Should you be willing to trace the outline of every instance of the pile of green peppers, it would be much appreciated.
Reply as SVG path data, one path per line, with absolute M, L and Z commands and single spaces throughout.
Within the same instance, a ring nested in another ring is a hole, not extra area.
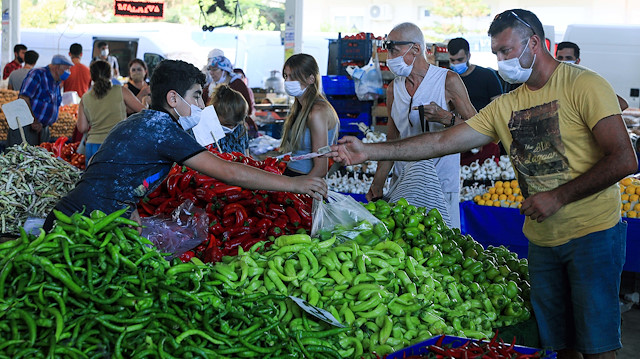
M 341 356 L 328 341 L 350 328 L 333 328 L 310 321 L 302 313 L 288 311 L 291 300 L 281 294 L 256 292 L 249 296 L 224 285 L 220 277 L 226 274 L 221 266 L 216 269 L 197 260 L 183 264 L 176 258 L 171 264 L 131 227 L 138 224 L 122 217 L 124 210 L 107 215 L 96 211 L 89 218 L 76 213 L 70 217 L 57 213 L 58 222 L 51 233 L 40 232 L 38 236 L 27 235 L 23 228 L 20 238 L 0 244 L 0 358 L 42 358 L 47 357 L 86 358 L 90 357 L 129 358 L 155 357 L 160 358 L 276 357 L 337 358 Z M 292 318 L 295 313 L 300 322 L 298 326 L 285 326 L 283 318 Z
M 340 243 L 334 237 L 327 237 L 329 231 L 324 233 L 325 237 L 314 238 L 301 234 L 278 237 L 268 252 L 240 251 L 237 257 L 225 257 L 214 266 L 225 286 L 247 295 L 255 293 L 290 295 L 304 299 L 311 305 L 327 310 L 339 321 L 351 329 L 349 333 L 342 333 L 330 344 L 341 356 L 358 358 L 374 353 L 384 355 L 439 334 L 448 334 L 474 338 L 488 338 L 495 328 L 529 319 L 529 309 L 522 298 L 524 292 L 515 282 L 507 279 L 508 274 L 494 276 L 492 282 L 477 281 L 483 272 L 483 261 L 462 255 L 459 272 L 444 265 L 441 243 L 425 244 L 426 251 L 412 246 L 409 238 L 379 242 L 373 246 L 352 241 Z M 284 325 L 295 331 L 299 325 L 298 309 L 292 304 L 288 312 L 293 314 L 282 319 Z M 421 219 L 421 226 L 435 218 L 435 223 L 443 227 L 442 220 L 435 211 Z M 483 251 L 485 256 L 492 257 L 500 252 Z M 466 241 L 471 241 L 471 250 L 477 243 L 468 237 L 461 237 Z M 463 270 L 471 274 L 463 279 L 461 275 Z

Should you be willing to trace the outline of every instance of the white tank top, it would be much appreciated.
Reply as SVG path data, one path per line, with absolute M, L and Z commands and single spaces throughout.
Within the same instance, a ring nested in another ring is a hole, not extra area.
M 407 91 L 405 84 L 406 77 L 395 77 L 394 82 L 394 98 L 391 115 L 402 139 L 422 133 L 422 127 L 419 117 L 418 110 L 410 110 L 410 106 L 425 105 L 434 102 L 443 108 L 449 110 L 446 99 L 445 90 L 446 77 L 449 70 L 433 65 L 429 65 L 427 72 L 412 98 Z M 460 154 L 453 154 L 434 159 L 437 173 L 444 192 L 460 192 Z M 429 131 L 434 132 L 444 130 L 444 125 L 429 121 Z M 404 165 L 404 162 L 395 162 L 394 175 L 399 176 Z

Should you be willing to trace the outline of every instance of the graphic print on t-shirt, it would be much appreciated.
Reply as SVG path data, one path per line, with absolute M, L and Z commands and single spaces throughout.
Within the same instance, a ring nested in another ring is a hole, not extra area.
M 513 139 L 510 149 L 511 158 L 518 175 L 518 180 L 524 197 L 527 198 L 531 195 L 558 187 L 569 180 L 569 165 L 561 135 L 559 125 L 558 101 L 548 103 L 522 110 L 513 112 L 508 126 Z

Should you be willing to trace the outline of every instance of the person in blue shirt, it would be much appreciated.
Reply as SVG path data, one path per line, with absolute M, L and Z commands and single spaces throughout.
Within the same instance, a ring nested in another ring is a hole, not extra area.
M 244 188 L 274 191 L 285 191 L 307 194 L 320 199 L 328 193 L 326 183 L 320 178 L 307 176 L 294 178 L 274 174 L 239 163 L 222 160 L 202 147 L 187 131 L 199 123 L 201 110 L 204 106 L 202 99 L 202 89 L 205 79 L 205 75 L 193 65 L 179 60 L 163 60 L 155 70 L 151 79 L 151 102 L 150 109 L 139 112 L 118 123 L 110 132 L 91 160 L 85 172 L 75 188 L 56 204 L 54 208 L 68 215 L 82 211 L 88 213 L 97 209 L 110 214 L 129 205 L 126 215 L 137 220 L 136 204 L 147 194 L 156 189 L 167 175 L 174 164 L 183 165 L 226 183 L 240 186 Z M 45 231 L 52 228 L 55 217 L 51 212 L 44 225 Z
M 25 100 L 31 111 L 35 121 L 31 124 L 23 127 L 24 134 L 27 142 L 32 145 L 39 145 L 40 143 L 49 141 L 49 126 L 53 124 L 58 118 L 58 112 L 62 99 L 60 88 L 60 83 L 70 75 L 69 67 L 73 66 L 73 62 L 64 55 L 54 55 L 51 62 L 48 66 L 31 70 L 24 79 L 18 98 Z M 22 142 L 19 130 L 9 130 L 7 141 L 7 148 L 11 146 Z

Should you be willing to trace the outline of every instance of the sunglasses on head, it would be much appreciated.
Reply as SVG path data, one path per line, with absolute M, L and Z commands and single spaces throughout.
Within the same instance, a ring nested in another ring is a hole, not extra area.
M 524 20 L 513 11 L 508 11 L 510 12 L 505 12 L 496 16 L 494 19 L 494 21 L 500 18 L 505 18 L 503 17 L 511 16 L 515 18 L 518 21 L 527 27 L 535 34 L 535 30 L 533 28 L 529 23 Z
M 387 41 L 389 40 L 382 42 L 382 47 L 384 50 L 393 51 L 395 50 L 396 46 L 400 45 L 413 44 L 415 43 L 411 41 Z

